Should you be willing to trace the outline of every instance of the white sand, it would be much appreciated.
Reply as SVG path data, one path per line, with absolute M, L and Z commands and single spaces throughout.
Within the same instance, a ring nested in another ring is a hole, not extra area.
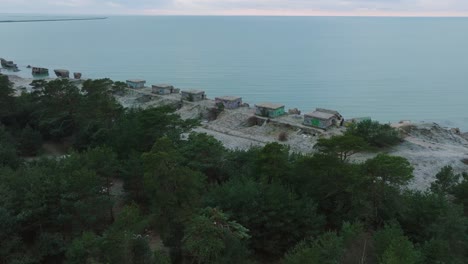
M 410 127 L 408 134 L 405 139 L 405 142 L 396 147 L 390 154 L 404 157 L 408 159 L 415 169 L 414 173 L 415 177 L 409 187 L 417 189 L 426 189 L 434 179 L 435 174 L 444 166 L 451 165 L 458 174 L 464 171 L 468 172 L 468 167 L 460 160 L 468 158 L 468 141 L 463 137 L 451 131 L 436 124 L 432 123 L 430 124 L 419 124 Z

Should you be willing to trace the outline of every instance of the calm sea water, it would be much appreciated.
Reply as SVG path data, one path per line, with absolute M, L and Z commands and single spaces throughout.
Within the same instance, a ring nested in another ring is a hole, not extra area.
M 288 109 L 296 107 L 306 113 L 317 107 L 338 109 L 346 118 L 368 116 L 384 122 L 404 120 L 440 122 L 444 125 L 468 129 L 468 19 L 460 18 L 348 18 L 326 17 L 111 17 L 107 20 L 28 23 L 0 23 L 0 56 L 14 61 L 21 67 L 28 65 L 67 69 L 82 72 L 84 77 L 95 78 L 107 77 L 117 80 L 132 78 L 144 78 L 150 83 L 169 83 L 181 88 L 197 88 L 206 90 L 209 97 L 224 95 L 240 95 L 249 103 L 268 101 L 285 104 Z M 30 77 L 30 71 L 24 68 L 20 75 Z M 0 15 L 1 20 L 9 15 Z

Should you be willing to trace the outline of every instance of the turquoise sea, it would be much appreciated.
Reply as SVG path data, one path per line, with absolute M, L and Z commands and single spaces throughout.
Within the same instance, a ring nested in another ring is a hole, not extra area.
M 287 109 L 296 107 L 306 113 L 317 107 L 338 109 L 346 118 L 368 116 L 383 122 L 405 120 L 438 122 L 447 126 L 468 129 L 468 18 L 370 18 L 302 17 L 134 17 L 118 16 L 104 20 L 26 23 L 0 23 L 0 57 L 13 60 L 22 68 L 20 75 L 30 77 L 30 70 L 24 68 L 29 65 L 51 68 L 63 68 L 83 73 L 83 77 L 94 78 L 108 77 L 117 80 L 132 78 L 144 78 L 149 84 L 169 83 L 181 88 L 197 88 L 206 90 L 209 97 L 224 95 L 238 95 L 251 104 L 266 101 L 285 104 Z M 0 15 L 0 19 L 27 19 L 31 16 Z

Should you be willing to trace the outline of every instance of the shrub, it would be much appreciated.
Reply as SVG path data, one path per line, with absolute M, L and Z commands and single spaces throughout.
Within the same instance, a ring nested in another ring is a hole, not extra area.
M 216 120 L 221 112 L 223 111 L 218 109 L 220 108 L 216 108 L 216 107 L 214 108 L 210 108 L 207 112 L 205 116 L 205 118 L 209 120 L 210 121 Z
M 28 125 L 22 130 L 19 141 L 20 145 L 20 150 L 22 155 L 31 156 L 35 156 L 41 148 L 42 144 L 42 136 L 39 131 L 35 130 Z
M 368 144 L 363 138 L 352 135 L 341 135 L 339 136 L 334 136 L 328 139 L 322 138 L 318 139 L 318 143 L 313 147 L 317 149 L 322 153 L 339 157 L 341 161 L 345 161 L 351 156 L 355 154 L 370 149 Z
M 399 132 L 388 124 L 381 124 L 376 121 L 366 120 L 356 124 L 353 124 L 347 129 L 346 134 L 361 137 L 371 146 L 380 148 L 393 146 L 401 142 L 401 138 Z
M 217 103 L 216 106 L 219 112 L 220 112 L 224 111 L 225 107 L 223 103 Z
M 284 142 L 288 140 L 288 135 L 287 133 L 283 131 L 284 132 L 280 132 L 278 136 L 278 140 L 282 142 Z
M 190 102 L 194 102 L 194 98 L 192 94 L 189 94 L 187 100 Z

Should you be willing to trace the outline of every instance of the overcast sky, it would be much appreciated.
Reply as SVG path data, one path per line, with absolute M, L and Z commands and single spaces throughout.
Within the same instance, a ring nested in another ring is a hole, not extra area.
M 468 16 L 468 0 L 0 0 L 0 13 L 27 13 L 50 14 L 131 14 L 154 15 L 356 15 L 399 16 Z

